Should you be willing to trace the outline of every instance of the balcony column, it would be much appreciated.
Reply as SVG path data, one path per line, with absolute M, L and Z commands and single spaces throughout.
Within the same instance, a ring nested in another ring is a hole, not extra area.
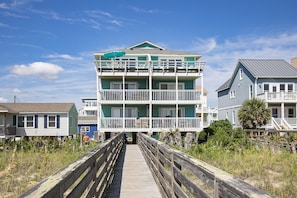
M 153 95 L 152 90 L 152 82 L 153 84 L 152 77 L 152 73 L 150 73 L 149 76 L 149 84 L 148 82 L 149 86 L 149 131 L 153 132 L 152 131 L 152 93 Z M 153 65 L 150 65 L 150 69 L 152 66 Z
M 96 77 L 97 76 L 96 78 L 97 82 L 97 132 L 99 128 L 99 130 L 100 130 L 102 126 L 101 125 L 101 107 L 102 109 L 101 102 L 101 96 L 102 92 L 101 77 L 100 79 L 97 73 Z
M 281 118 L 284 119 L 285 118 L 284 113 L 284 102 L 282 102 L 281 105 Z
M 122 97 L 123 103 L 123 115 L 122 124 L 124 130 L 125 128 L 125 117 L 126 119 L 125 110 L 125 101 L 126 99 L 125 90 L 126 92 L 125 87 L 125 77 L 123 74 L 122 79 L 123 86 L 122 91 L 123 99 Z
M 178 128 L 178 107 L 179 109 L 178 100 L 179 99 L 178 96 L 179 96 L 178 93 L 179 92 L 178 85 L 178 77 L 176 74 L 176 117 L 175 128 Z
M 203 77 L 203 73 L 201 73 L 201 94 L 200 98 L 201 108 L 201 117 L 200 124 L 200 128 L 203 129 L 204 114 L 203 109 L 204 111 L 204 97 L 203 93 L 204 95 L 203 90 L 204 90 Z

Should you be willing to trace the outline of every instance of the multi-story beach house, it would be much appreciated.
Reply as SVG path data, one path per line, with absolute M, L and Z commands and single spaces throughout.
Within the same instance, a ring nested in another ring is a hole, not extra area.
M 94 136 L 97 131 L 97 98 L 95 97 L 85 97 L 81 98 L 82 102 L 82 106 L 79 110 L 78 123 L 78 131 L 84 135 L 86 135 L 90 137 L 90 138 L 94 138 Z
M 230 79 L 229 79 L 217 89 L 218 97 L 218 120 L 227 119 L 232 123 L 234 127 L 240 127 L 238 119 L 238 111 L 245 100 L 256 98 L 262 99 L 271 111 L 272 118 L 268 125 L 264 126 L 267 128 L 282 129 L 292 129 L 297 128 L 297 80 L 297 69 L 284 60 L 280 59 L 240 59 Z
M 203 70 L 205 63 L 199 61 L 201 55 L 192 53 L 170 50 L 166 49 L 148 41 L 144 41 L 130 47 L 111 52 L 99 52 L 94 54 L 97 80 L 98 120 L 98 131 L 103 133 L 116 132 L 146 132 L 150 133 L 174 130 L 178 129 L 181 132 L 198 132 L 202 130 L 202 122 L 203 118 L 195 116 L 196 112 L 196 106 L 202 104 L 203 87 Z M 197 82 L 201 85 L 202 89 L 197 92 L 196 87 Z

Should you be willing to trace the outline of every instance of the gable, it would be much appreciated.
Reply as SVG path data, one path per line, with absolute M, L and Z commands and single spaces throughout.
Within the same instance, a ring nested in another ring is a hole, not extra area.
M 163 50 L 165 49 L 161 47 L 148 41 L 144 41 L 142 42 L 127 48 L 128 49 L 132 50 L 135 49 L 156 49 Z

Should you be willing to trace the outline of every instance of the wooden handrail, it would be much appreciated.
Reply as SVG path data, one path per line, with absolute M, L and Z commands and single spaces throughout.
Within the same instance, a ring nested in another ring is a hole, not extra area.
M 163 197 L 213 197 L 217 198 L 222 197 L 272 197 L 265 192 L 255 187 L 250 185 L 242 180 L 238 179 L 231 175 L 200 160 L 194 158 L 171 148 L 165 144 L 147 136 L 147 135 L 139 133 L 138 136 L 138 143 L 149 166 L 153 174 L 155 180 L 159 187 Z
M 101 197 L 111 182 L 115 164 L 122 148 L 125 142 L 124 135 L 121 133 L 102 144 L 86 154 L 78 160 L 69 165 L 56 173 L 43 180 L 38 184 L 20 196 L 21 197 L 82 197 Z

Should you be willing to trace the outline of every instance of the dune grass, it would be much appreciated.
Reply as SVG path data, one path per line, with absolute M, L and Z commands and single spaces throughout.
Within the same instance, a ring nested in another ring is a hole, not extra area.
M 57 140 L 52 141 L 36 140 L 31 141 L 10 143 L 3 145 L 3 149 L 0 153 L 0 191 L 1 197 L 17 197 L 31 188 L 45 178 L 71 163 L 77 159 L 83 154 L 98 145 L 97 143 L 91 141 L 90 145 L 81 147 L 77 139 L 73 139 L 71 140 L 67 140 L 62 142 Z
M 259 188 L 278 198 L 293 198 L 297 197 L 297 155 L 284 150 L 275 154 L 268 149 L 262 148 L 261 149 L 257 148 L 245 149 L 241 152 L 231 152 L 221 147 L 217 147 L 207 148 L 200 145 L 187 151 L 187 153 L 214 166 L 224 170 L 229 173 L 245 181 L 250 184 Z

